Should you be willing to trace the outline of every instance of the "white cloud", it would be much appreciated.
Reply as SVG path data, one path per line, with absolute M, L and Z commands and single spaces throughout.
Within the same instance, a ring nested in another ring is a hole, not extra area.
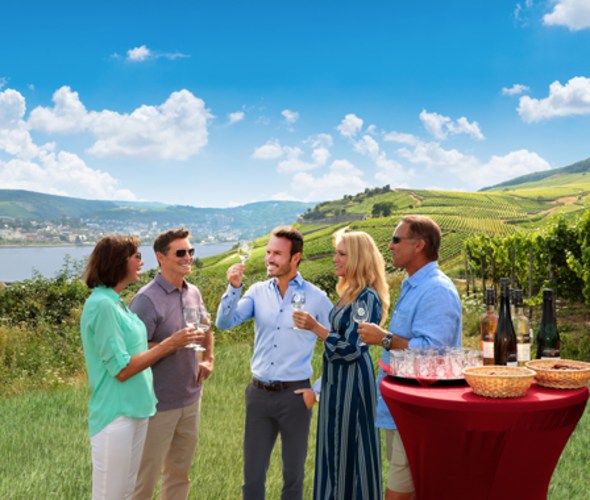
M 364 134 L 361 139 L 355 142 L 353 146 L 355 151 L 370 158 L 374 163 L 377 170 L 375 175 L 375 179 L 380 182 L 386 184 L 392 184 L 397 187 L 406 187 L 408 180 L 414 177 L 415 173 L 412 169 L 407 169 L 399 163 L 387 157 L 386 153 L 382 151 L 379 144 L 376 139 L 371 136 Z
M 142 62 L 147 60 L 153 57 L 152 51 L 145 45 L 141 45 L 141 46 L 130 49 L 127 52 L 127 59 L 133 62 Z
M 270 140 L 262 146 L 256 148 L 254 152 L 251 156 L 251 158 L 255 159 L 272 160 L 280 158 L 283 154 L 283 149 L 278 140 Z
M 282 146 L 278 140 L 274 139 L 267 141 L 267 143 L 257 148 L 251 156 L 252 159 L 273 160 L 285 157 L 285 159 L 279 162 L 277 166 L 277 171 L 281 173 L 292 173 L 303 171 L 312 170 L 325 165 L 332 154 L 329 149 L 332 145 L 332 137 L 328 134 L 317 134 L 302 141 L 302 145 L 305 150 L 300 147 Z M 311 149 L 310 153 L 312 161 L 306 161 L 300 158 L 305 154 L 307 149 Z
M 549 97 L 542 99 L 535 99 L 528 96 L 521 97 L 519 101 L 518 112 L 522 120 L 528 123 L 559 117 L 590 114 L 590 78 L 580 77 L 574 77 L 564 85 L 557 81 L 553 82 L 549 88 Z
M 23 189 L 52 194 L 91 199 L 107 199 L 130 200 L 137 199 L 131 191 L 118 188 L 118 181 L 109 174 L 98 170 L 94 170 L 87 166 L 83 160 L 74 154 L 62 151 L 57 153 L 50 151 L 43 151 L 33 160 L 13 159 L 7 162 L 0 161 L 0 184 L 6 189 Z
M 363 123 L 362 119 L 353 114 L 347 114 L 340 124 L 335 128 L 340 132 L 342 136 L 350 138 L 356 136 L 362 127 Z
M 535 153 L 524 150 L 517 150 L 509 153 L 503 156 L 492 156 L 488 162 L 470 169 L 464 173 L 471 183 L 479 188 L 490 186 L 527 174 L 535 172 L 550 170 L 551 167 L 548 162 Z
M 239 112 L 234 112 L 229 114 L 228 117 L 229 124 L 234 124 L 244 120 L 245 116 L 245 113 L 241 111 L 237 111 Z
M 281 112 L 281 115 L 284 117 L 287 124 L 293 124 L 298 121 L 299 117 L 299 113 L 288 109 L 286 109 Z
M 321 133 L 309 137 L 309 138 L 304 141 L 304 144 L 308 145 L 312 148 L 327 148 L 332 147 L 333 143 L 333 139 L 331 135 L 325 133 Z
M 81 132 L 89 126 L 88 112 L 80 100 L 77 92 L 72 91 L 69 86 L 63 86 L 54 93 L 52 99 L 54 103 L 54 108 L 37 107 L 31 111 L 28 122 L 31 129 L 43 131 L 49 133 L 70 133 Z
M 143 105 L 129 114 L 121 114 L 112 111 L 88 112 L 80 100 L 78 94 L 66 86 L 55 92 L 53 98 L 55 104 L 53 108 L 37 107 L 31 112 L 28 123 L 31 128 L 51 132 L 71 133 L 88 131 L 95 136 L 96 142 L 88 149 L 89 153 L 100 157 L 121 156 L 152 158 L 167 160 L 185 160 L 197 154 L 208 144 L 208 122 L 212 117 L 204 102 L 186 90 L 173 92 L 165 102 L 158 106 Z
M 477 140 L 483 140 L 484 138 L 477 122 L 470 122 L 464 117 L 459 118 L 455 123 L 451 118 L 435 113 L 430 113 L 423 109 L 419 116 L 426 130 L 437 139 L 442 140 L 446 140 L 449 134 L 466 134 Z
M 7 89 L 6 91 L 0 92 L 0 128 L 11 128 L 17 126 L 23 119 L 26 109 L 25 99 L 20 93 L 12 89 Z
M 0 77 L 0 90 L 1 90 L 6 86 L 8 82 L 8 78 L 6 77 Z
M 326 164 L 331 155 L 330 150 L 324 147 L 320 147 L 312 150 L 312 159 L 316 165 L 322 166 Z
M 300 201 L 300 198 L 294 196 L 288 193 L 284 192 L 280 192 L 273 195 L 271 196 L 271 200 L 280 201 Z
M 529 92 L 530 90 L 531 89 L 527 86 L 522 84 L 513 84 L 512 87 L 503 87 L 501 93 L 502 91 L 502 95 L 506 95 L 510 96 L 519 95 L 525 92 Z
M 335 199 L 342 197 L 345 194 L 353 194 L 363 190 L 366 186 L 366 182 L 362 178 L 363 173 L 350 162 L 346 160 L 336 160 L 331 165 L 328 172 L 319 176 L 315 176 L 307 172 L 300 172 L 293 176 L 291 183 L 293 191 L 300 193 L 305 200 L 311 201 Z
M 284 160 L 280 161 L 277 167 L 277 171 L 281 173 L 293 173 L 312 170 L 318 167 L 318 164 L 305 161 L 299 158 L 304 154 L 303 150 L 297 147 L 284 147 L 283 150 L 287 158 Z
M 384 135 L 383 140 L 389 142 L 393 142 L 410 145 L 415 145 L 419 143 L 420 139 L 415 136 L 411 134 L 393 131 Z
M 587 0 L 553 0 L 556 4 L 552 12 L 543 16 L 543 21 L 545 25 L 565 26 L 571 31 L 577 31 L 590 28 L 590 2 Z
M 26 104 L 24 97 L 12 88 L 0 93 L 0 152 L 4 152 L 9 157 L 7 161 L 0 160 L 0 186 L 6 189 L 24 189 L 47 193 L 96 199 L 136 199 L 131 191 L 119 188 L 117 180 L 107 173 L 92 169 L 78 155 L 65 151 L 59 151 L 54 143 L 35 145 L 24 119 Z M 60 128 L 67 128 L 68 120 L 59 120 Z
M 179 52 L 156 52 L 150 49 L 145 45 L 141 45 L 141 46 L 130 49 L 126 52 L 127 56 L 127 60 L 133 63 L 139 63 L 154 59 L 158 59 L 162 58 L 170 60 L 174 60 L 182 58 L 189 58 L 189 55 Z M 121 57 L 116 53 L 111 56 L 115 59 L 119 59 Z

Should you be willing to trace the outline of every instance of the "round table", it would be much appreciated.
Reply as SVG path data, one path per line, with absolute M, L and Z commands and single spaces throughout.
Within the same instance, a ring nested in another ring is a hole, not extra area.
M 467 385 L 421 387 L 413 381 L 406 381 L 387 376 L 383 379 L 380 389 L 399 430 L 408 458 L 418 499 L 441 500 L 445 499 L 464 500 L 491 499 L 504 500 L 546 499 L 550 480 L 561 453 L 583 413 L 588 397 L 588 387 L 572 390 L 559 390 L 540 387 L 534 383 L 524 397 L 511 399 L 495 399 L 476 396 Z

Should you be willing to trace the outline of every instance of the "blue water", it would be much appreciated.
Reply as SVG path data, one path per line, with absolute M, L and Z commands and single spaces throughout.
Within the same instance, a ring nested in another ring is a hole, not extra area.
M 69 255 L 72 260 L 79 261 L 85 260 L 92 253 L 93 246 L 42 247 L 26 246 L 28 247 L 0 247 L 0 282 L 12 282 L 32 278 L 34 270 L 46 278 L 54 278 L 64 266 L 65 255 Z M 229 250 L 233 244 L 225 243 L 219 244 L 209 244 L 195 245 L 196 257 L 205 257 L 219 254 Z M 151 246 L 147 245 L 141 247 L 142 257 L 144 262 L 143 271 L 157 267 L 157 263 L 154 252 Z

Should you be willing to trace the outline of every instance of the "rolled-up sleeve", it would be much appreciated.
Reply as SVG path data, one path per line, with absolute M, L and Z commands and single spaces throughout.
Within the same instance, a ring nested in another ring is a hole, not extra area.
M 115 313 L 116 305 L 103 301 L 97 304 L 97 313 L 94 318 L 92 329 L 94 333 L 93 338 L 97 354 L 109 374 L 114 377 L 120 373 L 128 364 L 131 357 L 126 348 Z

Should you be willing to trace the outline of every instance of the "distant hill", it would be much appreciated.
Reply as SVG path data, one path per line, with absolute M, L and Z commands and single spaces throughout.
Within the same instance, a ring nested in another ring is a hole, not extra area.
M 590 209 L 590 159 L 567 167 L 521 177 L 510 182 L 488 188 L 486 191 L 474 192 L 443 191 L 408 189 L 392 189 L 388 186 L 371 189 L 352 195 L 346 195 L 342 199 L 320 203 L 306 212 L 301 219 L 301 229 L 305 236 L 304 258 L 302 264 L 302 271 L 312 276 L 330 268 L 333 251 L 332 239 L 335 231 L 344 227 L 354 230 L 362 230 L 371 234 L 388 262 L 390 253 L 388 247 L 393 231 L 402 216 L 409 214 L 422 214 L 433 218 L 444 232 L 440 255 L 440 264 L 447 270 L 462 272 L 464 260 L 462 253 L 465 239 L 476 234 L 507 237 L 516 232 L 536 230 L 554 221 L 557 216 L 568 218 Z M 257 241 L 257 251 L 263 252 L 264 239 Z M 212 266 L 226 266 L 228 262 L 218 259 Z
M 489 187 L 481 188 L 481 192 L 496 190 L 506 187 L 513 187 L 520 185 L 542 181 L 551 177 L 559 177 L 572 174 L 582 174 L 590 172 L 590 158 L 587 159 L 568 166 L 524 175 Z
M 204 237 L 224 235 L 221 239 L 230 239 L 239 237 L 252 238 L 266 234 L 277 225 L 294 223 L 301 214 L 314 205 L 314 203 L 283 201 L 270 201 L 258 202 L 230 208 L 199 208 L 190 206 L 170 205 L 154 202 L 134 202 L 87 200 L 20 190 L 0 190 L 0 219 L 25 224 L 42 221 L 65 222 L 71 225 L 74 220 L 79 224 L 103 227 L 105 231 L 123 231 L 127 228 L 132 229 L 137 226 L 149 227 L 155 230 L 183 225 L 189 228 L 193 233 Z

